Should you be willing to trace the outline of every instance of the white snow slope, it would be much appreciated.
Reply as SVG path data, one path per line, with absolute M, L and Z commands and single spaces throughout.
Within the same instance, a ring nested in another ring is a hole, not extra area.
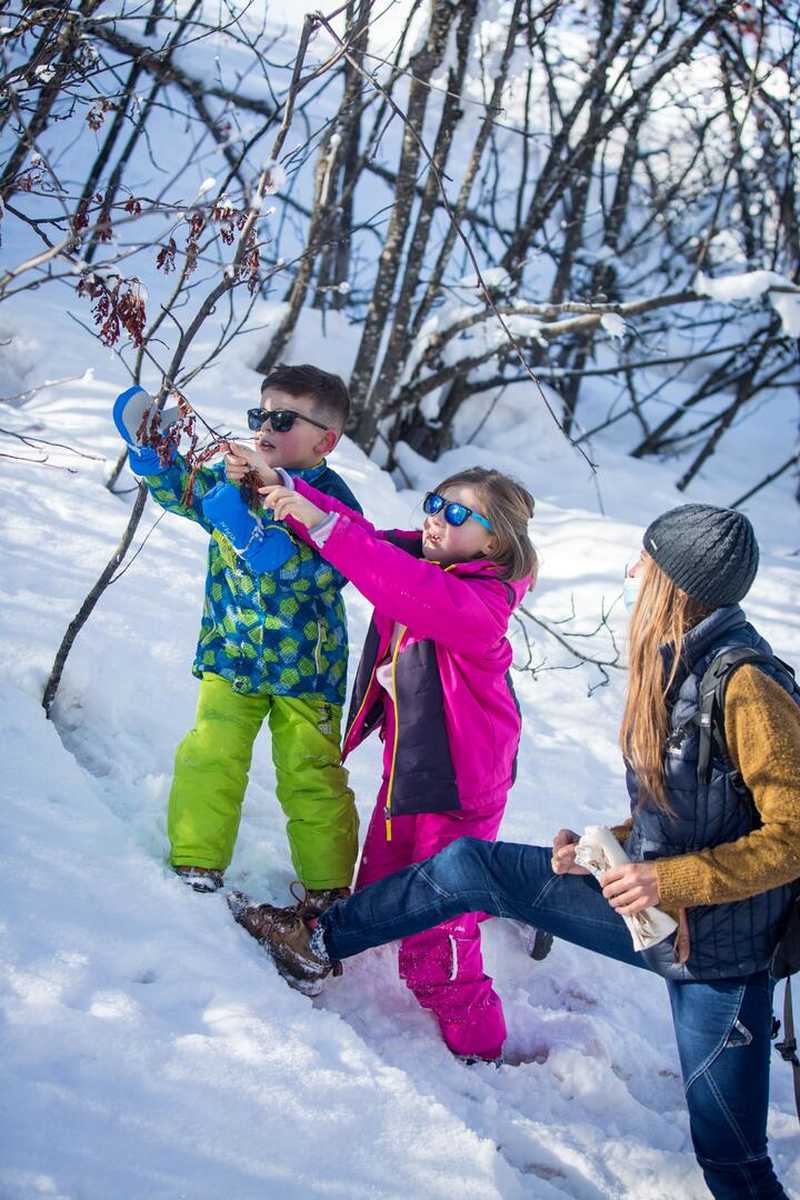
M 483 926 L 487 962 L 507 1005 L 508 1065 L 466 1068 L 450 1058 L 432 1023 L 397 979 L 394 946 L 362 956 L 314 1003 L 287 988 L 259 947 L 232 923 L 222 896 L 196 896 L 166 867 L 165 811 L 174 747 L 192 721 L 196 685 L 189 671 L 199 619 L 205 563 L 204 534 L 188 522 L 165 516 L 123 576 L 105 594 L 73 649 L 50 723 L 40 707 L 41 692 L 62 633 L 118 541 L 132 497 L 110 495 L 103 480 L 119 449 L 108 411 L 120 379 L 108 359 L 98 377 L 44 390 L 27 407 L 4 413 L 5 426 L 73 446 L 92 458 L 45 446 L 47 465 L 5 459 L 0 484 L 3 620 L 0 629 L 3 755 L 0 898 L 3 934 L 0 1196 L 5 1200 L 170 1200 L 453 1197 L 473 1200 L 560 1197 L 698 1198 L 707 1194 L 692 1156 L 666 997 L 661 981 L 558 943 L 544 964 L 530 961 L 520 929 L 497 920 Z M 644 523 L 683 498 L 671 488 L 676 469 L 633 462 L 611 448 L 595 445 L 599 485 L 560 437 L 530 388 L 510 389 L 476 439 L 432 467 L 407 454 L 403 463 L 416 490 L 397 493 L 389 477 L 346 442 L 333 459 L 378 524 L 417 523 L 421 490 L 467 462 L 494 463 L 516 473 L 540 498 L 533 527 L 542 558 L 541 582 L 529 602 L 540 617 L 576 617 L 562 629 L 590 630 L 619 592 L 623 566 L 636 552 Z M 599 674 L 587 667 L 515 677 L 525 719 L 520 769 L 501 835 L 545 842 L 559 826 L 613 821 L 625 815 L 626 800 L 615 740 L 625 676 L 612 668 L 610 684 L 587 695 Z M 784 478 L 748 506 L 763 545 L 763 567 L 746 607 L 781 656 L 800 663 L 797 511 Z M 291 875 L 266 736 L 257 745 L 239 842 L 227 881 L 265 899 L 285 903 Z M 688 499 L 729 501 L 768 468 L 755 421 L 738 429 Z M 257 383 L 238 351 L 202 381 L 192 397 L 210 421 L 239 430 Z M 789 1070 L 775 1060 L 770 1118 L 771 1149 L 788 1187 L 800 1192 L 800 1160 Z M 66 325 L 44 296 L 35 317 L 20 310 L 20 332 L 34 363 Z M 376 743 L 357 752 L 351 772 L 363 817 L 379 782 L 379 751 Z M 353 663 L 365 633 L 369 606 L 350 588 L 347 592 Z M 340 335 L 300 328 L 315 335 L 315 360 L 343 367 Z M 534 627 L 534 661 L 553 667 L 571 660 Z M 3 450 L 31 460 L 43 451 L 7 438 Z M 61 362 L 70 371 L 78 352 L 65 334 Z M 609 620 L 619 638 L 626 623 L 618 603 Z M 149 504 L 136 544 L 157 517 Z M 609 640 L 601 635 L 585 644 L 606 654 Z M 527 656 L 516 632 L 517 660 Z

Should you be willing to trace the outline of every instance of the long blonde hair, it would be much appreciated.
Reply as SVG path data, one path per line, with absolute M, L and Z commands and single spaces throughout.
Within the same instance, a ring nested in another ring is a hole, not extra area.
M 652 802 L 664 811 L 671 811 L 665 787 L 663 757 L 668 731 L 667 697 L 681 666 L 681 649 L 686 632 L 709 613 L 673 583 L 651 558 L 645 557 L 641 569 L 643 574 L 638 598 L 631 619 L 629 633 L 629 675 L 625 707 L 620 732 L 620 747 L 638 779 L 641 803 Z M 665 672 L 661 649 L 663 645 L 672 650 L 670 670 Z
M 451 486 L 466 486 L 477 492 L 481 499 L 483 513 L 491 523 L 496 548 L 491 555 L 491 560 L 501 568 L 501 578 L 514 582 L 531 575 L 530 589 L 535 585 L 538 571 L 538 556 L 528 534 L 528 522 L 534 515 L 534 499 L 522 485 L 497 470 L 476 466 L 456 473 L 441 482 L 436 490 L 441 493 Z

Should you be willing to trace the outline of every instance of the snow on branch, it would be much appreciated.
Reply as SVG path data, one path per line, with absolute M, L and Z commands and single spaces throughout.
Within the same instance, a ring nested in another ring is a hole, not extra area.
M 698 273 L 695 282 L 695 289 L 698 294 L 722 303 L 730 303 L 738 301 L 755 301 L 766 295 L 768 300 L 780 317 L 784 333 L 789 337 L 800 338 L 800 288 L 783 275 L 769 270 L 757 270 L 713 279 L 702 272 Z

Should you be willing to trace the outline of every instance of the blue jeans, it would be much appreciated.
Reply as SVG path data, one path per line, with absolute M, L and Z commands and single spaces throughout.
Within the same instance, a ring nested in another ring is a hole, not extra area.
M 464 912 L 480 911 L 528 923 L 561 939 L 646 970 L 649 964 L 634 949 L 624 920 L 608 905 L 592 876 L 556 876 L 550 868 L 550 848 L 461 838 L 438 854 L 363 889 L 329 909 L 318 920 L 331 959 L 342 959 L 383 943 L 418 933 Z M 667 981 L 695 1152 L 712 1195 L 719 1200 L 787 1200 L 767 1153 L 766 1123 L 768 1100 L 772 987 L 767 971 L 743 978 L 708 981 Z

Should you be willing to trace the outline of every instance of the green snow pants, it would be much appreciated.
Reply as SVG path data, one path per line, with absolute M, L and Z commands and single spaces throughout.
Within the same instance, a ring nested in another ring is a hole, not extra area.
M 358 817 L 340 752 L 341 709 L 322 700 L 289 698 L 271 695 L 240 695 L 220 676 L 205 673 L 200 686 L 194 727 L 178 745 L 168 811 L 168 830 L 172 865 L 191 865 L 224 870 L 232 859 L 255 739 L 265 718 L 269 721 L 278 800 L 287 819 L 287 832 L 294 871 L 308 889 L 323 889 L 350 886 L 357 852 Z

